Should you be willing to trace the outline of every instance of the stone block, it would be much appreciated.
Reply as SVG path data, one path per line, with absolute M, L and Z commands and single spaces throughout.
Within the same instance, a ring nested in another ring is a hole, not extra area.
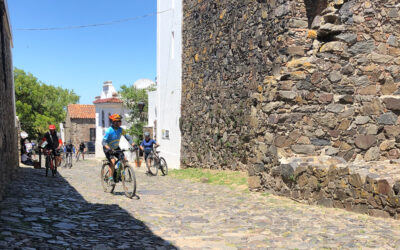
M 400 110 L 400 98 L 384 98 L 383 101 L 387 109 L 391 110 L 398 111 Z
M 313 145 L 304 145 L 296 144 L 291 146 L 292 151 L 298 154 L 305 154 L 309 155 L 314 153 L 315 151 L 315 146 Z
M 375 161 L 379 160 L 380 156 L 380 152 L 379 148 L 375 146 L 376 147 L 373 147 L 369 148 L 367 152 L 365 153 L 364 158 L 365 161 Z
M 254 189 L 259 189 L 261 186 L 261 180 L 260 176 L 250 176 L 248 179 L 248 183 L 249 189 L 253 190 Z
M 376 143 L 376 136 L 372 135 L 357 135 L 355 139 L 355 145 L 359 148 L 364 149 L 364 150 L 369 148 Z
M 382 210 L 376 209 L 370 209 L 368 213 L 369 213 L 369 215 L 376 217 L 386 218 L 390 218 L 390 214 L 387 212 Z
M 379 180 L 378 179 L 377 185 L 378 183 L 378 192 L 379 194 L 388 195 L 392 190 L 392 189 L 387 180 L 383 179 Z
M 355 173 L 350 175 L 348 180 L 351 185 L 356 188 L 361 188 L 363 186 L 363 182 L 359 174 L 357 173 Z
M 397 124 L 397 120 L 398 116 L 391 112 L 387 112 L 387 113 L 380 115 L 378 119 L 377 118 L 378 124 L 385 125 L 395 125 Z

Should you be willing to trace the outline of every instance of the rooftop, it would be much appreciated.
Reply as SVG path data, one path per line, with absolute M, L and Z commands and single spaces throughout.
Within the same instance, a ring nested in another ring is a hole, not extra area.
M 94 101 L 93 100 L 93 104 L 104 103 L 123 103 L 123 101 L 121 99 L 114 97 L 111 98 L 97 99 Z
M 68 104 L 67 110 L 69 114 L 70 118 L 79 119 L 95 119 L 95 107 L 94 105 L 76 104 L 70 104 L 69 106 Z

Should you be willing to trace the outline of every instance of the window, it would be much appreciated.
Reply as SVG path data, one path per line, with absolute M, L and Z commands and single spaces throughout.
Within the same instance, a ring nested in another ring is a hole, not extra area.
M 101 117 L 102 121 L 101 126 L 104 127 L 105 127 L 104 113 L 104 110 L 102 110 L 102 119 Z
M 94 128 L 90 128 L 90 140 L 91 142 L 95 142 L 96 140 L 96 129 Z
M 162 139 L 170 140 L 169 139 L 169 130 L 167 130 L 163 129 L 162 132 Z

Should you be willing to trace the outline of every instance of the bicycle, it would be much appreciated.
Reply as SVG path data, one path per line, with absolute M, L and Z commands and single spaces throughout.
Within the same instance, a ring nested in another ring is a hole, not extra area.
M 52 153 L 52 150 L 46 150 L 46 160 L 45 164 L 46 170 L 45 175 L 47 178 L 49 169 L 51 169 L 52 174 L 53 178 L 55 176 L 57 172 L 56 159 Z
M 153 148 L 151 152 L 149 154 L 146 160 L 145 159 L 147 169 L 152 175 L 156 176 L 158 172 L 158 169 L 160 169 L 163 175 L 164 176 L 168 174 L 168 167 L 165 159 L 164 158 L 159 156 L 160 151 L 157 151 Z M 149 158 L 150 160 L 150 165 L 148 162 Z
M 115 184 L 121 181 L 122 183 L 125 195 L 129 198 L 132 198 L 136 193 L 136 181 L 135 174 L 132 167 L 128 165 L 125 161 L 125 155 L 122 153 L 129 150 L 117 150 L 113 151 L 113 155 L 117 157 L 117 160 L 115 164 L 115 168 L 113 177 Z M 109 168 L 110 162 L 107 160 L 103 160 L 101 171 L 101 181 L 104 192 L 113 193 L 114 189 L 115 189 L 115 185 L 109 185 Z M 133 151 L 138 149 L 131 149 L 128 151 Z
M 64 167 L 67 167 L 72 168 L 72 154 L 74 153 L 70 152 L 66 152 L 65 155 L 66 153 L 65 163 Z
M 60 157 L 61 161 L 60 162 L 60 166 L 63 166 L 65 164 L 66 160 L 66 153 L 62 151 L 61 153 L 60 151 Z

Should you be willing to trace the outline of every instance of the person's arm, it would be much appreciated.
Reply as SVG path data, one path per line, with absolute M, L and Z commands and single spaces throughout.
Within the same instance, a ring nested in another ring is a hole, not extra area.
M 142 141 L 142 143 L 140 144 L 140 148 L 143 152 L 144 150 L 144 141 Z
M 102 141 L 102 145 L 108 150 L 111 150 L 110 146 L 108 145 L 107 140 L 109 136 L 109 130 L 107 129 L 104 136 Z
M 132 147 L 136 146 L 135 145 L 135 144 L 132 139 L 130 135 L 126 134 L 124 136 Z

